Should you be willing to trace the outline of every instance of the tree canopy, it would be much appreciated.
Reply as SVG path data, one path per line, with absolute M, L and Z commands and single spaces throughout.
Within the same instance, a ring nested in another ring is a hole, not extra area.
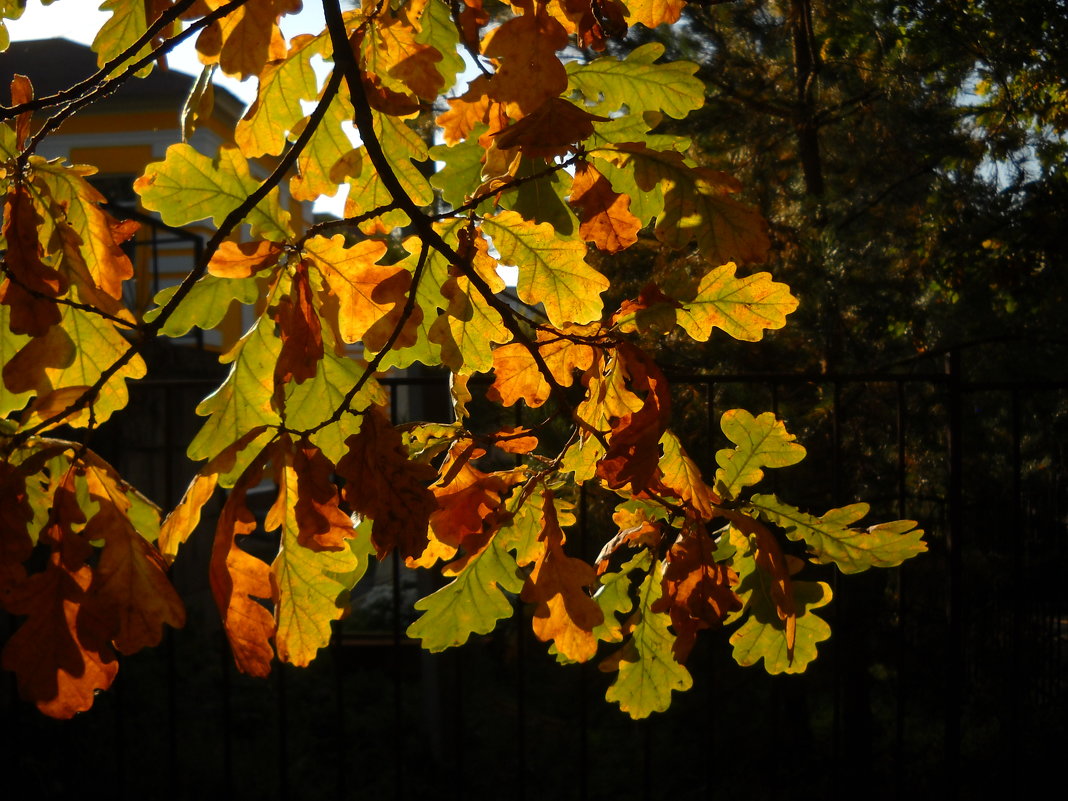
M 533 608 L 533 631 L 563 663 L 593 660 L 614 676 L 606 697 L 636 719 L 664 709 L 693 682 L 684 662 L 700 630 L 729 626 L 735 660 L 776 673 L 804 671 L 831 630 L 817 611 L 831 600 L 830 585 L 804 576 L 805 563 L 834 564 L 844 573 L 894 566 L 926 549 L 913 521 L 865 525 L 865 503 L 810 515 L 765 489 L 765 471 L 799 463 L 806 451 L 772 413 L 730 409 L 721 419 L 724 445 L 705 474 L 671 425 L 671 387 L 642 340 L 652 335 L 754 342 L 785 325 L 799 303 L 789 287 L 758 267 L 773 245 L 763 215 L 739 199 L 743 182 L 693 159 L 729 121 L 712 119 L 691 137 L 683 122 L 707 102 L 697 63 L 671 58 L 656 40 L 619 49 L 627 31 L 677 23 L 686 3 L 637 0 L 524 0 L 491 9 L 478 0 L 366 2 L 354 10 L 323 0 L 326 27 L 286 39 L 277 25 L 301 0 L 109 0 L 110 17 L 94 41 L 100 71 L 59 94 L 37 97 L 28 78 L 16 75 L 0 115 L 3 205 L 2 364 L 0 602 L 23 621 L 2 652 L 25 697 L 56 718 L 83 712 L 115 678 L 119 657 L 159 643 L 164 626 L 183 626 L 185 611 L 166 575 L 217 489 L 226 490 L 209 566 L 212 591 L 239 670 L 263 677 L 275 659 L 306 666 L 324 645 L 370 561 L 396 554 L 411 567 L 438 571 L 441 588 L 418 601 L 409 635 L 436 652 L 493 630 L 521 602 Z M 181 283 L 162 290 L 143 319 L 124 306 L 123 285 L 135 274 L 124 247 L 138 224 L 114 218 L 89 180 L 95 167 L 40 157 L 41 144 L 86 106 L 121 84 L 163 68 L 168 49 L 191 36 L 206 70 L 182 112 L 187 132 L 206 114 L 212 72 L 257 80 L 257 98 L 216 153 L 177 140 L 133 184 L 141 205 L 173 227 L 209 220 L 215 231 Z M 92 432 L 129 405 L 128 384 L 144 377 L 146 343 L 215 325 L 234 302 L 251 307 L 253 325 L 220 359 L 230 372 L 197 409 L 206 420 L 186 452 L 200 467 L 179 505 L 162 511 L 92 450 Z M 418 364 L 449 371 L 454 421 L 395 424 L 380 376 Z M 614 525 L 595 561 L 581 559 L 568 542 L 580 486 L 612 499 Z M 621 278 L 612 265 L 638 244 L 679 269 L 659 270 L 630 297 L 605 305 Z M 258 525 L 247 496 L 266 479 L 277 489 L 263 526 L 280 534 L 277 553 L 265 561 L 240 547 Z M 331 195 L 348 186 L 344 218 L 299 226 L 288 200 Z M 540 410 L 535 424 L 501 427 L 494 416 L 470 413 L 482 402 Z M 803 156 L 805 194 L 818 196 L 832 180 Z M 514 289 L 500 277 L 501 265 L 518 271 Z M 9 1 L 0 13 L 17 19 L 22 3 Z

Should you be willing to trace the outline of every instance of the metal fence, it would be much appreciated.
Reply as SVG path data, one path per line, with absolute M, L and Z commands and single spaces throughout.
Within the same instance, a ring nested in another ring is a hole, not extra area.
M 942 373 L 908 374 L 674 376 L 676 428 L 693 457 L 706 469 L 714 465 L 719 413 L 734 406 L 777 412 L 810 451 L 807 460 L 772 476 L 773 490 L 815 512 L 860 499 L 873 503 L 872 520 L 905 517 L 922 521 L 931 551 L 898 569 L 838 578 L 831 570 L 814 572 L 832 583 L 836 598 L 826 611 L 834 633 L 806 675 L 777 677 L 733 665 L 724 633 L 704 632 L 689 661 L 695 687 L 675 698 L 671 711 L 635 724 L 603 699 L 610 678 L 593 664 L 559 667 L 530 632 L 529 613 L 517 599 L 515 619 L 458 650 L 430 656 L 404 637 L 411 601 L 433 588 L 395 561 L 382 563 L 359 591 L 353 616 L 338 626 L 333 643 L 309 669 L 279 666 L 267 681 L 235 673 L 206 588 L 210 530 L 195 537 L 174 570 L 190 611 L 189 623 L 154 651 L 125 658 L 114 689 L 100 697 L 92 711 L 66 723 L 46 720 L 17 698 L 13 679 L 2 708 L 0 760 L 39 797 L 66 796 L 92 782 L 117 798 L 543 799 L 831 798 L 982 797 L 1056 779 L 1063 745 L 1068 598 L 1062 573 L 1068 564 L 1068 382 L 980 381 L 962 375 L 959 353 L 948 355 Z M 198 424 L 180 394 L 204 395 L 205 385 L 145 382 L 133 388 L 132 406 L 153 409 L 151 423 L 114 421 L 108 432 L 111 459 L 134 480 L 155 460 L 173 474 L 156 489 L 162 503 L 175 502 L 173 487 L 193 470 L 174 450 Z M 589 559 L 608 535 L 606 505 L 593 492 L 580 497 L 580 522 L 571 539 Z M 447 408 L 441 379 L 389 379 L 397 407 Z

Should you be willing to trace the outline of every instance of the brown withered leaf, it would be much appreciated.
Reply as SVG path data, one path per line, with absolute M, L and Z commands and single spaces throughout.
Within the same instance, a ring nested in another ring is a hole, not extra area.
M 8 276 L 0 287 L 0 301 L 10 307 L 10 331 L 38 338 L 61 319 L 59 306 L 50 299 L 61 297 L 67 290 L 67 281 L 60 273 L 42 261 L 43 251 L 38 231 L 43 221 L 35 208 L 31 197 L 25 186 L 16 183 L 9 190 L 5 198 L 3 221 L 3 235 L 8 246 L 3 265 Z
M 381 560 L 396 547 L 403 557 L 415 559 L 422 554 L 428 544 L 427 533 L 429 518 L 437 508 L 435 497 L 427 487 L 438 475 L 433 467 L 408 459 L 401 436 L 378 407 L 373 407 L 364 414 L 359 432 L 345 440 L 349 451 L 337 465 L 337 473 L 346 480 L 341 495 L 353 510 L 373 520 L 372 541 Z
M 89 591 L 93 616 L 108 622 L 110 640 L 121 653 L 132 654 L 143 648 L 158 645 L 162 638 L 164 624 L 179 628 L 185 624 L 185 608 L 167 576 L 165 561 L 157 548 L 136 529 L 130 517 L 134 489 L 124 482 L 112 466 L 90 452 L 85 455 L 84 481 L 90 498 L 96 505 L 96 511 L 89 518 L 81 535 L 86 541 L 103 541 L 103 549 L 95 566 Z M 142 507 L 153 508 L 142 496 L 139 500 Z
M 470 440 L 459 440 L 453 446 L 439 470 L 442 478 L 430 488 L 436 499 L 438 508 L 430 517 L 430 527 L 436 540 L 454 548 L 463 547 L 470 552 L 481 546 L 480 538 L 488 518 L 499 509 L 510 488 L 521 479 L 523 474 L 515 471 L 502 473 L 485 473 L 472 466 L 471 460 L 483 455 L 483 451 L 474 448 Z
M 56 718 L 69 718 L 91 707 L 96 691 L 109 688 L 117 673 L 118 665 L 108 639 L 107 624 L 86 612 L 85 604 L 92 579 L 92 570 L 86 563 L 93 550 L 74 530 L 86 521 L 76 497 L 73 470 L 68 470 L 57 486 L 53 498 L 49 524 L 41 534 L 40 542 L 52 549 L 44 570 L 31 576 L 9 594 L 6 605 L 10 613 L 28 617 L 5 645 L 2 656 L 2 667 L 15 673 L 21 695 L 36 704 L 43 713 Z
M 656 475 L 660 458 L 659 440 L 666 429 L 670 415 L 671 400 L 666 380 L 659 369 L 643 351 L 628 343 L 622 343 L 615 349 L 615 358 L 621 361 L 633 390 L 644 395 L 640 409 L 622 415 L 612 427 L 607 452 L 597 467 L 597 475 L 612 488 L 619 488 L 629 484 L 636 495 L 651 486 Z
M 339 550 L 348 547 L 346 541 L 354 534 L 351 518 L 340 509 L 338 491 L 332 479 L 334 466 L 318 448 L 306 441 L 301 441 L 295 448 L 293 456 L 293 468 L 296 473 L 299 493 L 295 508 L 295 513 L 299 526 L 299 544 L 314 551 Z
M 552 96 L 531 113 L 494 135 L 498 149 L 519 148 L 524 155 L 531 158 L 545 158 L 562 157 L 575 150 L 577 144 L 589 137 L 594 131 L 593 122 L 607 122 L 608 118 L 595 115 L 562 98 Z
M 718 563 L 712 558 L 717 546 L 701 524 L 687 524 L 674 545 L 668 551 L 663 580 L 663 594 L 653 607 L 654 612 L 669 612 L 677 638 L 673 648 L 676 660 L 681 664 L 688 657 L 699 630 L 719 626 L 728 614 L 741 608 L 742 603 L 732 589 L 737 583 L 737 575 L 724 564 Z
M 282 297 L 275 310 L 274 320 L 278 323 L 282 344 L 275 370 L 276 382 L 286 383 L 291 380 L 300 383 L 315 377 L 320 362 L 323 358 L 324 352 L 321 323 L 312 299 L 312 292 L 306 271 L 302 264 L 293 275 L 291 293 Z

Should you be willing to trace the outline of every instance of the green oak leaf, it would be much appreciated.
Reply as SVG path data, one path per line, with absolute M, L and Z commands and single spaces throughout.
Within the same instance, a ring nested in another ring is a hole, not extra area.
M 458 54 L 459 36 L 457 26 L 451 15 L 449 3 L 428 2 L 419 18 L 420 31 L 415 37 L 415 42 L 432 47 L 441 55 L 441 59 L 434 64 L 435 68 L 443 78 L 443 90 L 447 90 L 455 84 L 457 75 L 465 69 L 463 58 Z
M 292 382 L 287 384 L 285 392 L 286 425 L 292 431 L 305 431 L 314 428 L 330 418 L 341 404 L 345 396 L 365 372 L 366 365 L 347 356 L 339 355 L 328 347 L 313 377 L 300 383 Z M 325 426 L 310 435 L 311 442 L 336 464 L 348 450 L 344 442 L 359 431 L 362 418 L 359 414 L 342 414 L 340 419 Z M 360 412 L 374 405 L 388 404 L 388 396 L 375 378 L 369 378 L 347 407 L 354 412 Z
M 595 628 L 593 633 L 599 640 L 611 643 L 622 642 L 625 636 L 617 615 L 630 613 L 633 607 L 633 601 L 630 594 L 631 586 L 631 573 L 639 570 L 644 571 L 648 570 L 652 558 L 649 549 L 642 549 L 628 561 L 616 572 L 606 572 L 600 578 L 600 585 L 593 597 L 601 608 L 604 615 L 604 622 Z
M 99 9 L 106 12 L 110 11 L 111 15 L 98 32 L 91 46 L 92 50 L 97 53 L 97 66 L 101 67 L 118 56 L 137 41 L 148 29 L 148 21 L 146 11 L 146 3 L 135 0 L 106 0 Z M 138 60 L 152 52 L 151 44 L 146 44 L 139 49 L 126 63 Z M 176 21 L 159 33 L 164 37 L 172 35 L 180 30 L 180 24 Z M 140 78 L 146 77 L 152 70 L 156 61 L 150 61 L 134 75 Z
M 673 648 L 675 637 L 670 628 L 670 615 L 663 612 L 653 612 L 652 608 L 661 597 L 664 562 L 656 562 L 638 590 L 637 609 L 627 624 L 631 635 L 622 648 L 599 665 L 602 671 L 608 672 L 618 669 L 618 675 L 606 692 L 606 700 L 620 704 L 621 709 L 635 719 L 647 718 L 651 713 L 664 711 L 670 706 L 672 691 L 687 691 L 692 685 L 692 677 L 688 670 L 674 659 Z
M 721 427 L 726 437 L 738 447 L 731 449 L 720 449 L 715 456 L 719 468 L 716 473 L 716 489 L 722 496 L 734 498 L 742 488 L 758 483 L 763 477 L 763 467 L 779 468 L 797 464 L 805 457 L 806 451 L 771 412 L 765 412 L 754 418 L 748 411 L 735 409 L 724 413 L 721 419 Z
M 916 521 L 903 520 L 876 525 L 866 529 L 850 528 L 868 513 L 868 504 L 859 503 L 831 510 L 819 517 L 804 512 L 779 500 L 776 496 L 757 494 L 750 499 L 749 505 L 760 517 L 783 529 L 788 539 L 805 542 L 814 560 L 821 564 L 834 563 L 844 573 L 858 573 L 873 567 L 894 567 L 928 549 L 922 539 L 924 532 L 915 528 Z
M 650 41 L 634 50 L 623 61 L 608 55 L 585 64 L 575 60 L 567 65 L 570 87 L 584 96 L 591 111 L 597 114 L 607 114 L 625 107 L 633 114 L 647 111 L 658 111 L 680 120 L 704 104 L 705 85 L 694 76 L 699 66 L 690 62 L 679 61 L 663 64 L 653 63 L 664 54 L 664 44 Z
M 735 263 L 727 263 L 712 269 L 700 280 L 695 297 L 682 303 L 682 307 L 676 310 L 676 321 L 693 339 L 703 342 L 709 339 L 713 328 L 717 327 L 736 339 L 746 341 L 760 341 L 765 330 L 783 328 L 787 315 L 797 308 L 798 302 L 787 285 L 772 281 L 769 273 L 763 272 L 742 278 L 735 276 Z
M 441 191 L 442 197 L 453 209 L 465 204 L 469 191 L 481 184 L 483 161 L 485 150 L 478 142 L 478 138 L 486 129 L 485 124 L 479 124 L 464 141 L 451 146 L 437 145 L 429 150 L 430 157 L 444 165 L 430 177 L 431 185 Z
M 749 617 L 732 635 L 729 641 L 733 648 L 733 657 L 740 666 L 751 666 L 763 659 L 765 669 L 769 674 L 790 673 L 802 673 L 817 655 L 817 644 L 828 639 L 831 633 L 830 626 L 810 610 L 824 606 L 832 599 L 831 587 L 824 582 L 791 581 L 794 602 L 797 613 L 793 654 L 788 653 L 785 627 L 778 617 L 775 606 L 766 592 L 754 590 L 753 583 L 743 580 L 738 589 L 739 595 L 745 597 L 745 591 L 749 589 Z M 756 577 L 759 570 L 749 575 Z
M 314 55 L 326 56 L 329 52 L 329 38 L 324 33 L 317 36 L 307 35 L 296 36 L 291 42 L 285 58 L 267 63 L 259 77 L 256 99 L 236 125 L 233 139 L 247 159 L 280 154 L 285 146 L 286 136 L 305 116 L 301 102 L 314 99 L 318 92 L 318 80 L 310 62 Z
M 31 337 L 11 332 L 9 327 L 10 307 L 5 304 L 0 304 L 0 331 L 4 332 L 0 339 L 0 365 L 5 365 L 30 341 Z M 21 410 L 33 396 L 33 391 L 25 389 L 16 392 L 9 389 L 6 382 L 0 382 L 0 418 L 5 418 L 12 413 Z
M 406 629 L 408 636 L 422 640 L 422 646 L 431 652 L 440 652 L 450 647 L 463 644 L 473 634 L 487 634 L 495 628 L 499 620 L 511 617 L 513 613 L 512 601 L 505 593 L 517 594 L 523 587 L 524 579 L 513 556 L 504 547 L 496 534 L 479 550 L 465 559 L 464 567 L 449 584 L 415 603 L 415 608 L 424 613 Z
M 281 421 L 272 401 L 274 393 L 274 371 L 281 349 L 281 341 L 276 334 L 274 321 L 268 316 L 264 315 L 220 361 L 233 364 L 225 382 L 197 406 L 196 413 L 209 417 L 188 447 L 187 454 L 194 461 L 210 458 L 250 431 L 261 426 L 277 426 Z
M 297 514 L 302 482 L 308 478 L 294 469 L 290 458 L 279 472 L 278 498 L 267 519 L 266 530 L 280 529 L 280 548 L 270 567 L 277 598 L 274 612 L 277 625 L 275 640 L 279 658 L 294 665 L 306 666 L 314 659 L 317 651 L 331 643 L 331 623 L 343 617 L 349 606 L 349 593 L 366 571 L 373 548 L 370 541 L 370 525 L 359 545 L 346 538 L 346 546 L 336 550 L 314 550 L 300 543 L 301 521 Z M 346 515 L 338 518 L 348 520 Z
M 135 181 L 134 187 L 146 208 L 158 212 L 167 225 L 179 226 L 210 218 L 217 227 L 259 187 L 259 182 L 249 173 L 249 164 L 234 147 L 221 147 L 215 160 L 203 155 L 187 144 L 175 144 L 168 147 L 164 161 L 149 164 L 142 176 Z M 251 225 L 252 235 L 274 241 L 286 241 L 293 236 L 289 212 L 281 209 L 278 190 L 274 187 L 244 219 Z
M 234 300 L 246 306 L 255 303 L 260 294 L 256 276 L 240 279 L 220 278 L 209 274 L 200 278 L 160 329 L 160 333 L 170 337 L 183 337 L 194 327 L 208 330 L 219 326 Z M 145 322 L 152 322 L 179 288 L 177 284 L 162 290 L 152 300 L 157 306 L 144 314 Z

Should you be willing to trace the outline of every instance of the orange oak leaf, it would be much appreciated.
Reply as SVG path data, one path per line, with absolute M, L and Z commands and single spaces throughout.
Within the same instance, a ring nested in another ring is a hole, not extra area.
M 493 352 L 493 363 L 494 381 L 487 393 L 489 398 L 506 406 L 511 406 L 521 400 L 530 408 L 541 406 L 550 397 L 551 389 L 538 367 L 526 345 L 519 343 L 512 343 L 496 348 Z
M 386 252 L 386 244 L 372 240 L 364 240 L 348 247 L 342 234 L 330 238 L 312 237 L 305 245 L 306 262 L 318 272 L 326 289 L 335 296 L 339 305 L 338 334 L 343 341 L 350 343 L 362 341 L 369 351 L 375 352 L 383 348 L 402 316 L 411 275 L 403 266 L 377 264 Z M 417 306 L 407 322 L 396 346 L 401 347 L 414 343 L 421 313 Z M 328 298 L 322 297 L 321 302 L 328 303 Z
M 162 637 L 164 623 L 178 629 L 186 623 L 184 606 L 167 577 L 164 559 L 156 547 L 137 531 L 130 517 L 132 502 L 129 494 L 137 492 L 123 481 L 113 467 L 93 454 L 87 453 L 84 477 L 90 499 L 96 503 L 96 510 L 88 520 L 81 536 L 88 541 L 103 541 L 103 549 L 93 571 L 92 583 L 89 589 L 94 614 L 109 625 L 109 638 L 120 652 L 130 654 L 143 648 L 158 645 Z M 149 503 L 141 498 L 142 507 Z
M 542 405 L 551 395 L 550 385 L 541 372 L 526 345 L 519 343 L 512 343 L 495 349 L 493 355 L 494 381 L 487 396 L 509 407 L 521 399 L 531 408 Z M 565 387 L 573 384 L 573 370 L 585 371 L 592 365 L 594 357 L 593 347 L 581 341 L 575 341 L 568 336 L 568 329 L 561 331 L 543 329 L 538 332 L 537 348 L 557 384 Z M 586 333 L 592 326 L 573 326 L 576 332 Z
M 626 19 L 629 24 L 640 23 L 651 29 L 663 24 L 670 25 L 678 21 L 686 4 L 686 0 L 622 0 L 627 10 Z
M 503 105 L 490 96 L 491 86 L 489 77 L 480 75 L 471 82 L 462 96 L 447 100 L 449 110 L 438 116 L 436 122 L 442 129 L 445 143 L 454 144 L 464 141 L 473 130 L 481 123 L 489 128 L 485 136 L 492 134 L 504 128 L 508 121 Z
M 576 33 L 580 44 L 600 52 L 605 48 L 607 39 L 625 36 L 627 26 L 624 18 L 625 10 L 616 0 L 553 0 L 549 5 L 550 12 L 563 23 L 569 32 Z M 553 8 L 558 5 L 559 14 Z
M 437 540 L 453 548 L 465 547 L 470 552 L 481 546 L 478 535 L 482 534 L 487 519 L 500 507 L 508 489 L 516 484 L 525 474 L 521 471 L 487 474 L 474 467 L 470 460 L 481 456 L 484 452 L 474 447 L 470 440 L 459 440 L 453 446 L 440 468 L 442 478 L 430 488 L 436 499 L 438 508 L 430 517 L 429 525 Z
M 618 533 L 605 543 L 594 562 L 597 574 L 601 575 L 607 571 L 612 557 L 623 545 L 635 548 L 642 546 L 658 548 L 663 536 L 661 523 L 654 517 L 650 515 L 648 509 L 643 506 L 636 506 L 632 503 L 625 502 L 618 505 L 614 511 L 612 518 L 618 529 Z
M 223 241 L 212 257 L 208 265 L 208 272 L 215 277 L 238 279 L 248 277 L 262 270 L 272 268 L 284 251 L 281 244 L 269 241 L 259 241 L 240 243 Z
M 28 617 L 5 645 L 0 662 L 3 668 L 15 672 L 20 693 L 48 716 L 68 718 L 91 707 L 96 692 L 110 687 L 118 671 L 115 654 L 109 643 L 106 623 L 94 616 L 86 602 L 94 571 L 85 563 L 93 550 L 74 530 L 86 521 L 76 498 L 73 470 L 68 470 L 55 489 L 49 523 L 41 534 L 40 542 L 50 547 L 51 552 L 44 570 L 31 576 L 9 594 L 6 606 L 11 613 Z
M 284 14 L 293 13 L 301 9 L 302 0 L 250 0 L 203 30 L 197 40 L 196 46 L 201 62 L 207 65 L 217 64 L 224 73 L 240 80 L 259 75 L 268 61 L 283 60 L 286 55 L 285 41 L 278 26 L 278 20 Z M 226 0 L 200 0 L 200 15 L 223 5 Z M 199 9 L 195 6 L 185 16 L 193 15 Z
M 611 253 L 616 253 L 634 244 L 637 240 L 637 235 L 642 226 L 640 220 L 629 212 L 630 200 L 628 196 L 614 192 L 608 180 L 588 163 L 582 162 L 576 167 L 569 201 L 580 209 L 580 235 L 587 241 L 593 242 L 598 249 Z
M 15 74 L 12 79 L 10 87 L 12 107 L 31 102 L 34 98 L 34 92 L 31 82 L 26 76 Z M 15 134 L 15 144 L 20 150 L 30 135 L 32 112 L 23 112 L 16 117 Z
M 545 545 L 521 593 L 523 600 L 536 604 L 532 621 L 535 634 L 542 642 L 553 641 L 558 652 L 570 660 L 581 662 L 587 661 L 595 655 L 598 641 L 592 631 L 604 621 L 604 615 L 599 605 L 587 594 L 586 589 L 597 585 L 596 571 L 583 560 L 568 556 L 564 550 L 565 535 L 560 526 L 551 491 L 543 495 L 542 511 L 543 523 L 539 538 Z
M 428 100 L 435 99 L 444 86 L 444 78 L 435 66 L 444 57 L 436 48 L 416 41 L 419 31 L 405 13 L 394 14 L 386 4 L 369 27 L 369 34 L 364 38 L 363 63 L 365 70 L 376 75 L 380 80 L 395 81 L 416 96 Z
M 258 426 L 251 429 L 212 458 L 193 479 L 179 503 L 163 522 L 157 541 L 158 546 L 165 559 L 173 560 L 182 544 L 187 540 L 201 520 L 201 513 L 219 485 L 219 476 L 234 469 L 238 455 L 265 432 L 265 426 Z
M 122 309 L 123 283 L 135 273 L 130 258 L 121 246 L 139 230 L 140 224 L 133 220 L 117 221 L 101 206 L 107 200 L 87 179 L 97 171 L 89 165 L 66 165 L 51 162 L 37 165 L 33 176 L 33 190 L 39 197 L 51 220 L 53 232 L 48 248 L 62 253 L 63 258 L 59 265 L 70 283 L 78 286 L 79 301 L 93 303 L 112 314 Z
M 432 466 L 409 460 L 400 434 L 377 407 L 372 407 L 363 417 L 359 432 L 345 440 L 349 451 L 337 465 L 337 472 L 346 482 L 342 491 L 344 499 L 354 511 L 373 520 L 372 541 L 381 559 L 396 548 L 404 558 L 418 558 L 427 546 L 428 520 L 437 507 L 434 495 L 425 487 L 438 475 Z
M 511 117 L 518 119 L 533 112 L 547 100 L 566 92 L 568 80 L 566 70 L 555 53 L 567 45 L 568 37 L 565 28 L 549 15 L 543 4 L 537 3 L 532 10 L 529 6 L 523 16 L 513 18 L 505 22 L 484 39 L 483 53 L 497 62 L 499 66 L 491 81 L 490 90 L 492 97 L 506 106 Z
M 8 192 L 5 198 L 3 222 L 3 235 L 7 244 L 4 266 L 8 276 L 0 287 L 0 302 L 10 307 L 10 330 L 14 333 L 39 337 L 60 320 L 60 309 L 52 299 L 62 296 L 67 288 L 67 281 L 60 273 L 42 261 L 44 252 L 39 239 L 38 229 L 43 223 L 25 186 L 16 183 Z
M 703 526 L 687 524 L 674 545 L 668 551 L 663 579 L 663 594 L 653 607 L 654 612 L 669 612 L 677 638 L 673 647 L 676 660 L 681 663 L 687 658 L 700 630 L 719 626 L 728 614 L 741 608 L 742 604 L 732 588 L 737 582 L 737 575 L 727 565 L 716 562 L 713 557 L 716 545 Z
M 27 343 L 4 365 L 2 374 L 5 386 L 12 392 L 35 392 L 40 398 L 52 392 L 53 388 L 47 372 L 49 368 L 62 368 L 71 364 L 77 356 L 77 348 L 71 337 L 63 327 L 53 326 Z
M 674 327 L 676 320 L 676 309 L 682 306 L 681 302 L 665 294 L 657 284 L 649 283 L 644 286 L 636 299 L 629 299 L 621 303 L 620 307 L 611 319 L 611 324 L 623 333 L 645 332 L 650 331 L 666 333 Z
M 531 430 L 523 427 L 512 427 L 500 430 L 491 436 L 496 447 L 508 453 L 519 454 L 525 454 L 530 453 L 538 447 L 538 440 Z
M 272 612 L 264 605 L 272 596 L 269 565 L 241 549 L 236 542 L 237 537 L 253 533 L 257 527 L 256 519 L 246 506 L 247 491 L 258 484 L 263 471 L 263 463 L 254 463 L 236 483 L 220 513 L 209 568 L 209 575 L 213 596 L 222 616 L 223 624 L 238 670 L 249 675 L 263 677 L 270 673 L 274 650 L 271 642 L 275 627 Z
M 686 452 L 678 438 L 672 431 L 666 431 L 660 441 L 663 454 L 659 465 L 661 473 L 660 483 L 673 495 L 681 499 L 697 518 L 710 520 L 714 515 L 713 504 L 718 504 L 722 502 L 703 479 L 701 471 Z

